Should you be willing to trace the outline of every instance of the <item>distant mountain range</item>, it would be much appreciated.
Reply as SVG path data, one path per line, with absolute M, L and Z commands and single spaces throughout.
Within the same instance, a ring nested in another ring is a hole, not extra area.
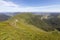
M 5 14 L 0 13 L 0 22 L 3 21 L 5 21 L 9 19 L 11 17 Z
M 3 21 L 8 19 L 12 16 L 14 16 L 18 14 L 27 13 L 31 13 L 37 15 L 42 15 L 46 17 L 50 15 L 51 16 L 55 16 L 60 15 L 60 13 L 59 12 L 55 13 L 49 12 L 0 12 L 0 21 Z

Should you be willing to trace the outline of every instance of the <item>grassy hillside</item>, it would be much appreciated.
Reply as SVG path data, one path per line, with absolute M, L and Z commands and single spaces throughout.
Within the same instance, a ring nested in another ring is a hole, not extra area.
M 5 22 L 0 22 L 0 40 L 60 40 L 60 32 L 56 30 L 55 31 L 47 32 L 44 30 L 49 30 L 52 29 L 48 27 L 51 27 L 46 23 L 45 22 L 45 21 L 38 19 L 42 16 L 38 16 L 38 18 L 36 15 L 32 14 L 28 13 L 30 14 L 25 13 L 27 14 L 20 14 L 13 17 Z
M 37 15 L 29 13 L 21 13 L 23 14 L 18 14 L 18 15 L 13 17 L 14 20 L 12 21 L 16 20 L 14 21 L 18 20 L 19 23 L 19 21 L 24 23 L 25 24 L 33 25 L 37 27 L 38 28 L 43 29 L 45 31 L 49 31 L 54 30 L 51 25 L 49 25 L 46 21 L 42 20 L 41 19 L 42 15 Z

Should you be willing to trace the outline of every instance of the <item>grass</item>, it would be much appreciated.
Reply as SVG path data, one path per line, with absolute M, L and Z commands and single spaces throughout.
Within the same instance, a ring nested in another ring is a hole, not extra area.
M 14 25 L 11 25 L 7 23 L 0 23 L 0 40 L 60 40 L 60 32 L 59 31 L 47 32 L 46 32 L 35 27 L 31 25 L 24 24 L 20 23 L 17 23 L 17 26 L 15 26 L 19 28 L 15 28 Z
M 11 20 L 4 22 L 0 22 L 0 40 L 60 40 L 60 32 L 56 30 L 55 31 L 47 32 L 41 29 L 36 27 L 37 26 L 31 25 L 29 24 L 24 21 L 28 18 L 25 18 L 25 20 L 23 20 L 24 18 L 23 19 L 19 19 L 20 17 L 21 16 L 17 17 L 14 17 L 13 20 Z M 15 25 L 15 19 L 18 19 L 18 23 L 17 21 Z

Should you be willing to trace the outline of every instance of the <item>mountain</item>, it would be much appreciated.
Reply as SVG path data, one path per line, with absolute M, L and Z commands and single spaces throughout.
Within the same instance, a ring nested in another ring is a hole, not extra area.
M 1 40 L 37 40 L 38 39 L 39 40 L 41 38 L 37 35 L 41 35 L 45 34 L 43 30 L 40 29 L 35 27 L 32 25 L 30 25 L 24 22 L 24 18 L 26 20 L 25 18 L 28 16 L 29 18 L 28 14 L 27 14 L 21 14 L 17 15 L 13 17 L 9 20 L 5 22 L 1 22 L 0 25 L 0 36 Z M 23 17 L 23 15 L 27 16 L 25 17 Z
M 44 16 L 43 15 L 36 15 L 36 14 L 32 14 L 32 13 L 21 13 L 21 14 L 18 14 L 12 17 L 10 19 L 3 22 L 0 22 L 0 40 L 60 40 L 60 32 L 56 28 L 57 26 L 55 25 L 55 27 L 54 26 L 52 26 L 51 21 L 49 19 L 51 19 L 52 20 L 52 18 L 50 18 L 51 16 L 50 15 L 49 16 L 47 16 L 47 19 L 45 19 L 44 17 L 46 17 L 46 15 Z M 56 22 L 56 21 L 53 21 L 53 22 Z M 43 19 L 41 19 L 43 17 Z M 49 20 L 48 22 L 47 20 Z M 53 18 L 54 18 L 54 17 Z M 57 17 L 56 17 L 57 18 Z M 55 19 L 54 20 L 55 20 Z
M 13 16 L 21 13 L 22 12 L 0 12 L 0 14 L 4 14 L 9 16 Z
M 58 18 L 58 14 L 59 16 L 60 14 L 58 13 L 55 15 L 56 14 L 52 15 L 54 13 L 52 13 L 49 15 L 38 15 L 30 13 L 21 13 L 23 14 L 18 14 L 18 15 L 13 17 L 14 20 L 20 20 L 18 21 L 23 22 L 27 24 L 36 26 L 36 27 L 44 30 L 45 31 L 52 31 L 56 29 L 56 28 L 60 28 L 59 25 L 60 27 L 59 23 L 60 25 L 60 20 L 59 22 L 60 18 Z
M 3 21 L 5 21 L 9 19 L 10 17 L 10 16 L 0 13 L 0 22 Z

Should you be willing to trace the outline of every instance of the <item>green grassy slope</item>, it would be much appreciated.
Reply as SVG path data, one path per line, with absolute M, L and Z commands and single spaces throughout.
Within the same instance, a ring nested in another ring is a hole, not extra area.
M 9 20 L 5 22 L 0 22 L 0 40 L 60 40 L 60 32 L 56 31 L 50 32 L 45 32 L 45 31 L 41 29 L 36 27 L 35 25 L 31 24 L 30 23 L 31 18 L 30 20 L 30 18 L 35 16 L 36 15 L 33 16 L 33 14 L 20 14 L 18 15 L 13 17 Z M 32 22 L 34 23 L 33 20 Z M 29 21 L 28 22 L 28 20 L 29 20 Z M 41 24 L 40 23 L 40 25 L 41 25 Z M 45 26 L 45 25 L 44 24 L 44 26 Z
M 40 39 L 39 35 L 41 35 L 41 36 L 45 34 L 46 33 L 41 30 L 38 30 L 38 29 L 32 26 L 26 25 L 28 26 L 22 25 L 24 24 L 19 24 L 15 26 L 16 25 L 11 25 L 8 23 L 1 23 L 0 26 L 0 40 L 37 40 L 38 39 L 39 40 Z
M 45 30 L 43 31 L 48 31 L 55 30 L 51 28 L 53 27 L 47 23 L 43 20 L 41 20 L 42 15 L 41 17 L 41 15 L 37 15 L 29 13 L 25 13 L 21 14 L 19 16 L 19 14 L 16 16 L 12 18 L 15 20 L 17 20 L 21 22 L 22 23 L 23 21 L 25 25 L 26 23 L 32 25 L 37 26 L 35 27 Z

